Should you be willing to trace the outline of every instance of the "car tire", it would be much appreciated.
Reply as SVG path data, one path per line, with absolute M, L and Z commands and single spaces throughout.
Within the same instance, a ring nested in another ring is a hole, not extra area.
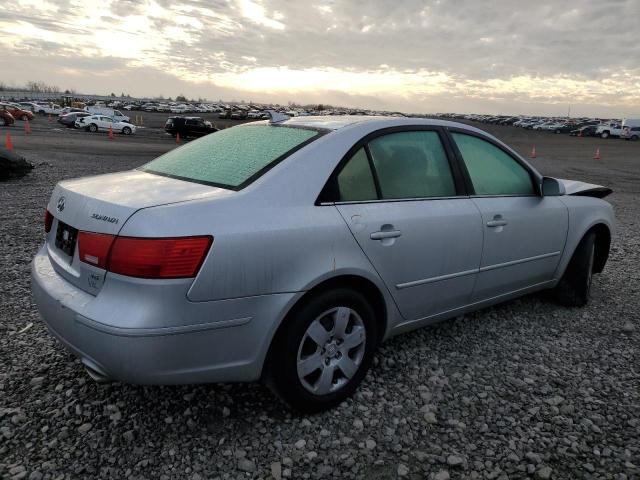
M 638 135 L 634 135 L 629 138 L 633 141 L 638 141 L 640 138 Z
M 22 115 L 20 119 L 23 121 L 28 121 L 29 119 L 30 118 L 26 115 Z
M 125 135 L 131 135 L 132 133 L 132 131 L 130 127 L 125 127 L 122 129 L 122 133 Z
M 98 131 L 98 129 L 97 125 L 92 123 L 87 127 L 89 132 L 90 132 L 94 133 Z
M 362 294 L 347 288 L 338 288 L 315 295 L 294 308 L 285 321 L 274 340 L 267 368 L 267 383 L 277 396 L 292 408 L 303 413 L 315 413 L 334 407 L 352 395 L 365 376 L 372 362 L 377 340 L 377 324 L 374 310 Z
M 595 251 L 595 232 L 588 232 L 581 240 L 576 249 L 566 269 L 562 278 L 553 290 L 554 296 L 557 302 L 565 306 L 576 307 L 581 307 L 586 305 L 589 299 L 592 280 Z
M 601 133 L 601 138 L 606 139 L 609 137 L 609 132 L 605 132 L 607 131 Z
M 7 125 L 7 121 L 4 117 L 0 117 L 0 126 L 5 126 Z
M 562 132 L 558 129 L 556 129 L 554 133 L 556 134 L 560 134 Z

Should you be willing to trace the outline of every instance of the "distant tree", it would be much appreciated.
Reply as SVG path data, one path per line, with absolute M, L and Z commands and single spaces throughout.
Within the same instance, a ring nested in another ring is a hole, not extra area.
M 116 98 L 114 97 L 116 97 L 115 93 L 112 92 L 110 95 L 110 97 Z
M 187 98 L 183 95 L 182 94 L 177 96 L 176 97 L 176 101 L 179 102 L 187 102 Z
M 325 108 L 323 104 L 319 104 L 316 106 L 316 110 L 320 111 L 325 110 Z

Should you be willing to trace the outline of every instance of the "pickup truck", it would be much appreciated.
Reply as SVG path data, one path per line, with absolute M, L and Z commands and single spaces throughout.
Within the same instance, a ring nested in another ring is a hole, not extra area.
M 34 107 L 34 112 L 43 115 L 47 115 L 49 114 L 54 115 L 58 115 L 62 113 L 63 108 L 59 105 L 51 103 L 43 103 L 41 104 L 36 104 Z
M 595 136 L 599 136 L 604 139 L 611 137 L 619 137 L 622 132 L 622 128 L 620 124 L 611 123 L 609 124 L 604 124 L 598 125 L 596 131 Z

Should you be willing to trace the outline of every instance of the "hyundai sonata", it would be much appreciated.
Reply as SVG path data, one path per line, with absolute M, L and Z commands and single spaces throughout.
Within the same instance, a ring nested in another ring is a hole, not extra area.
M 290 406 L 308 412 L 330 408 L 350 395 L 365 376 L 377 344 L 396 334 L 539 290 L 550 289 L 561 303 L 578 307 L 587 303 L 593 273 L 601 272 L 607 260 L 614 221 L 612 207 L 603 199 L 611 190 L 599 186 L 544 177 L 513 150 L 495 138 L 471 126 L 438 120 L 344 116 L 336 117 L 306 117 L 250 123 L 211 134 L 169 152 L 135 170 L 59 182 L 46 209 L 44 245 L 32 261 L 33 292 L 40 312 L 53 335 L 80 358 L 92 377 L 142 384 L 248 381 L 264 380 Z

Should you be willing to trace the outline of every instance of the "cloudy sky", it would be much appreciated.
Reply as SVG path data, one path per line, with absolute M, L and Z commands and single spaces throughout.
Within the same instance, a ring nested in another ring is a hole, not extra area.
M 449 111 L 499 113 L 566 114 L 570 104 L 572 115 L 622 116 L 640 114 L 640 0 L 369 0 L 365 1 L 241 0 L 3 0 L 0 9 L 0 50 L 1 80 L 13 86 L 36 80 L 85 93 L 125 92 L 137 96 L 185 96 L 232 100 L 322 103 L 413 112 Z

